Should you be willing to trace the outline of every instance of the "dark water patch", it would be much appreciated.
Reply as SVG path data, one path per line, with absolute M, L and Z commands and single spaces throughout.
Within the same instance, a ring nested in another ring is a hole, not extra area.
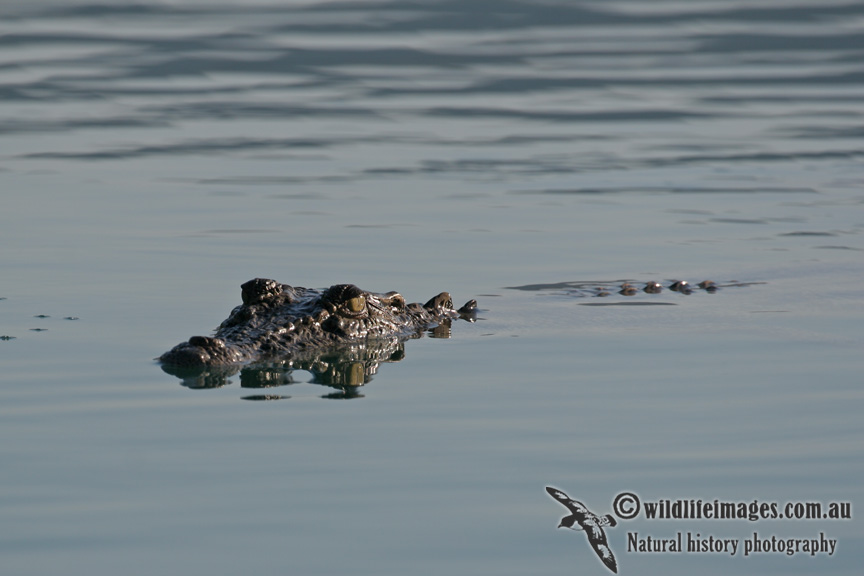
M 254 150 L 304 148 L 325 148 L 340 143 L 339 139 L 330 140 L 318 139 L 265 139 L 243 138 L 200 140 L 188 141 L 175 144 L 155 145 L 110 149 L 86 152 L 40 152 L 21 155 L 17 158 L 84 160 L 112 160 L 164 155 L 195 155 L 225 152 L 240 152 Z
M 672 121 L 699 118 L 716 117 L 711 113 L 679 110 L 654 110 L 648 109 L 634 110 L 578 112 L 562 111 L 530 111 L 498 108 L 480 107 L 437 107 L 425 110 L 425 115 L 440 117 L 455 117 L 516 119 L 549 122 L 624 122 L 647 121 Z M 530 79 L 531 89 L 545 89 L 537 84 L 537 79 Z
M 197 236 L 230 235 L 261 234 L 279 233 L 279 230 L 271 229 L 237 229 L 212 229 L 204 230 L 192 235 Z
M 860 248 L 853 247 L 841 245 L 825 245 L 821 246 L 815 246 L 812 248 L 816 249 L 839 250 L 862 251 L 864 251 Z
M 842 19 L 864 15 L 864 6 L 855 2 L 833 2 L 829 2 L 799 5 L 782 3 L 770 6 L 747 7 L 723 8 L 717 5 L 719 9 L 703 11 L 697 10 L 689 14 L 692 19 L 705 21 L 709 20 L 732 21 L 763 21 L 771 23 L 781 22 L 821 24 L 832 18 L 838 18 Z
M 0 85 L 0 100 L 5 102 L 16 101 L 41 101 L 53 99 L 58 90 L 54 89 L 52 90 L 36 89 L 29 85 Z
M 63 7 L 55 6 L 38 10 L 30 9 L 28 16 L 32 18 L 114 18 L 120 16 L 125 17 L 130 16 L 134 17 L 147 16 L 169 17 L 194 13 L 189 9 L 160 4 L 131 3 L 127 5 L 121 4 L 95 3 Z M 194 14 L 200 14 L 202 10 L 195 10 Z
M 50 101 L 102 100 L 107 97 L 131 96 L 135 97 L 150 96 L 167 96 L 224 95 L 275 92 L 331 86 L 334 80 L 309 79 L 295 82 L 264 82 L 233 84 L 224 84 L 209 83 L 206 87 L 186 86 L 179 86 L 168 83 L 143 86 L 128 87 L 121 85 L 112 85 L 111 82 L 117 80 L 115 76 L 102 73 L 102 75 L 72 76 L 56 77 L 52 80 L 39 80 L 24 84 L 0 86 L 0 96 L 11 89 L 10 99 Z M 156 113 L 163 107 L 168 115 L 173 106 L 159 106 L 151 105 L 140 107 L 140 111 L 149 115 Z M 91 64 L 99 66 L 99 61 Z M 88 66 L 87 61 L 81 65 Z M 177 104 L 178 109 L 184 107 Z
M 479 80 L 470 85 L 430 88 L 391 87 L 368 90 L 368 96 L 378 97 L 420 95 L 499 94 L 514 94 L 534 92 L 567 91 L 610 89 L 621 87 L 650 89 L 654 88 L 719 87 L 726 89 L 734 87 L 786 86 L 855 85 L 864 83 L 864 72 L 814 73 L 801 68 L 798 72 L 772 76 L 759 75 L 749 76 L 728 76 L 719 74 L 702 76 L 686 76 L 664 71 L 665 76 L 648 78 L 626 75 L 609 76 L 549 77 L 529 76 L 487 80 Z M 645 111 L 636 120 L 661 120 L 675 117 L 676 111 Z M 696 118 L 710 118 L 722 115 L 703 110 L 682 111 L 677 112 L 681 119 Z M 627 119 L 616 112 L 598 112 L 596 116 L 604 120 Z M 739 110 L 737 116 L 748 116 L 743 111 Z M 588 52 L 585 56 L 596 56 L 595 52 Z M 620 57 L 622 53 L 618 52 L 610 55 Z
M 411 142 L 425 145 L 470 147 L 483 146 L 521 146 L 534 144 L 608 141 L 618 139 L 614 135 L 592 134 L 549 134 L 516 134 L 494 138 L 443 138 L 430 134 L 425 134 L 416 138 Z M 407 142 L 408 138 L 404 137 L 400 138 Z
M 254 36 L 229 32 L 197 35 L 191 31 L 184 35 L 142 36 L 136 32 L 121 34 L 108 34 L 100 32 L 65 32 L 8 34 L 0 36 L 0 47 L 7 46 L 18 49 L 33 48 L 38 55 L 47 47 L 96 46 L 123 51 L 122 60 L 102 53 L 63 57 L 63 65 L 100 70 L 98 74 L 86 73 L 76 76 L 68 73 L 52 77 L 55 82 L 60 82 L 57 88 L 68 87 L 68 81 L 73 79 L 88 82 L 134 76 L 140 68 L 158 64 L 140 64 L 154 58 L 145 58 L 144 55 L 161 55 L 162 62 L 166 62 L 166 55 L 172 56 L 189 52 L 196 54 L 229 49 L 234 53 L 258 54 L 266 48 L 255 40 Z M 38 57 L 30 57 L 25 63 L 29 65 L 53 65 L 54 61 L 42 60 Z M 107 61 L 122 62 L 122 66 L 104 67 Z
M 349 11 L 358 13 L 377 12 L 381 17 L 391 13 L 399 17 L 383 18 L 368 17 L 360 21 L 367 32 L 476 31 L 537 27 L 592 27 L 620 25 L 657 25 L 666 24 L 741 21 L 755 21 L 799 23 L 808 22 L 819 23 L 831 18 L 853 18 L 863 14 L 859 5 L 853 4 L 826 4 L 822 6 L 770 6 L 725 8 L 721 5 L 706 8 L 700 2 L 698 9 L 688 11 L 689 5 L 676 6 L 674 11 L 648 11 L 632 10 L 628 4 L 614 2 L 589 6 L 579 3 L 542 3 L 513 0 L 477 0 L 459 1 L 447 1 L 419 3 L 389 2 L 364 4 L 335 2 L 310 7 L 308 12 Z M 281 26 L 280 30 L 298 30 L 322 32 L 356 30 L 345 24 L 316 24 L 292 23 Z M 602 9 L 608 6 L 615 6 L 612 10 Z
M 715 223 L 738 224 L 768 224 L 770 220 L 766 219 L 758 219 L 736 218 L 712 218 L 708 220 Z
M 837 236 L 837 234 L 829 232 L 802 231 L 801 231 L 793 231 L 795 232 L 782 233 L 778 236 L 785 237 L 816 237 L 833 236 Z
M 597 302 L 579 303 L 580 306 L 675 306 L 679 304 L 669 302 L 660 302 L 638 301 L 623 301 L 621 302 Z
M 683 151 L 690 152 L 698 151 L 702 152 L 717 151 L 731 151 L 740 149 L 737 145 L 718 143 L 694 142 L 673 142 L 662 144 L 649 144 L 640 146 L 640 150 L 646 150 L 651 152 L 664 151 L 668 151 L 679 152 Z
M 323 194 L 309 192 L 307 193 L 286 193 L 269 195 L 268 198 L 283 200 L 319 200 L 325 198 Z
M 371 3 L 367 4 L 338 2 L 316 5 L 311 9 L 318 12 L 347 11 L 373 14 L 361 20 L 368 32 L 396 32 L 502 30 L 538 26 L 593 26 L 633 21 L 639 18 L 625 14 L 608 12 L 576 5 L 536 3 L 513 0 L 474 0 L 462 1 L 446 0 L 437 2 L 414 3 L 396 2 Z M 304 31 L 327 32 L 361 31 L 364 26 L 355 27 L 344 23 L 320 23 L 316 24 L 289 23 L 279 26 L 280 31 Z
M 530 284 L 518 286 L 506 286 L 503 288 L 511 290 L 530 291 L 553 290 L 559 290 L 569 288 L 575 285 L 582 286 L 593 286 L 599 284 L 619 283 L 624 281 L 620 280 L 618 281 L 592 282 L 578 282 L 570 281 L 554 283 L 550 283 Z
M 796 51 L 804 49 L 808 51 L 852 51 L 857 52 L 864 51 L 864 35 L 858 32 L 841 33 L 836 32 L 829 34 L 779 34 L 763 33 L 759 34 L 743 33 L 724 33 L 702 41 L 698 50 L 702 52 L 753 52 L 766 51 L 777 52 Z M 857 13 L 864 14 L 864 10 Z
M 296 215 L 307 216 L 331 216 L 333 213 L 322 211 L 305 210 L 307 211 L 292 211 L 292 213 Z
M 257 186 L 277 186 L 329 182 L 343 182 L 353 179 L 345 176 L 249 176 L 222 177 L 220 178 L 203 178 L 194 180 L 195 183 L 205 185 Z M 309 159 L 307 158 L 295 158 L 298 159 Z
M 499 158 L 470 158 L 455 160 L 423 160 L 419 166 L 369 168 L 362 170 L 364 175 L 374 176 L 455 173 L 481 173 L 501 175 L 514 174 L 552 174 L 581 172 L 582 167 L 577 165 L 574 160 L 567 158 L 543 156 L 524 159 Z
M 857 139 L 864 138 L 864 126 L 837 127 L 815 126 L 809 126 L 790 129 L 785 129 L 779 132 L 784 136 L 788 137 L 804 139 Z
M 506 286 L 504 289 L 524 291 L 553 291 L 576 295 L 596 296 L 598 292 L 620 288 L 623 284 L 635 283 L 635 280 L 620 280 L 582 281 L 569 281 L 553 283 L 545 283 L 531 284 L 516 286 Z
M 251 38 L 247 35 L 225 34 L 218 34 L 210 36 L 197 36 L 190 34 L 179 37 L 166 36 L 162 37 L 154 36 L 149 37 L 129 35 L 122 35 L 91 32 L 63 32 L 41 33 L 11 33 L 0 36 L 0 47 L 6 46 L 11 47 L 54 45 L 90 45 L 113 44 L 142 46 L 152 48 L 158 47 L 167 52 L 187 50 L 197 50 L 209 48 L 217 48 L 234 39 L 245 40 Z
M 543 91 L 568 90 L 603 89 L 622 82 L 622 77 L 567 77 L 563 78 L 534 76 L 502 78 L 500 79 L 479 79 L 467 85 L 417 88 L 413 87 L 382 87 L 368 90 L 367 94 L 372 97 L 386 97 L 420 95 L 460 95 L 497 93 L 502 94 L 512 94 Z M 481 108 L 441 107 L 428 110 L 429 115 L 456 117 L 475 116 L 519 118 L 552 121 L 559 119 L 574 121 L 578 120 L 579 113 L 553 112 L 537 113 L 515 110 L 501 110 Z M 606 111 L 597 114 L 608 114 Z
M 688 209 L 669 209 L 664 211 L 667 213 L 679 214 L 696 215 L 704 215 L 708 216 L 714 214 L 714 212 L 706 210 Z
M 102 55 L 89 58 L 81 57 L 76 60 L 64 59 L 64 67 L 73 71 L 77 67 L 88 70 L 95 68 L 100 72 L 70 72 L 24 83 L 0 84 L 0 96 L 7 100 L 38 101 L 100 101 L 110 97 L 132 96 L 137 98 L 144 96 L 184 96 L 205 95 L 209 96 L 274 92 L 331 87 L 342 80 L 335 74 L 326 75 L 319 72 L 315 78 L 305 74 L 303 79 L 293 82 L 262 82 L 234 84 L 209 82 L 206 87 L 174 85 L 167 82 L 161 83 L 153 82 L 146 86 L 138 85 L 131 87 L 116 83 L 125 79 L 129 75 L 123 71 L 128 57 L 117 56 L 121 64 L 115 67 L 106 68 L 106 57 Z M 150 105 L 141 108 L 142 113 L 152 116 L 152 111 L 165 106 Z M 53 61 L 45 65 L 56 65 Z
M 532 135 L 512 135 L 490 140 L 485 140 L 470 142 L 470 144 L 477 145 L 521 145 L 538 143 L 557 142 L 571 142 L 584 141 L 611 140 L 615 137 L 607 135 L 589 135 L 585 134 L 577 135 L 556 135 L 552 134 L 546 135 Z
M 16 18 L 77 19 L 97 20 L 102 19 L 152 18 L 156 19 L 181 20 L 185 18 L 196 20 L 211 17 L 237 17 L 249 15 L 251 7 L 242 3 L 235 5 L 228 3 L 218 3 L 200 4 L 188 2 L 167 4 L 163 3 L 132 2 L 128 4 L 90 3 L 83 3 L 76 6 L 54 6 L 38 9 L 19 7 L 18 13 L 9 15 Z M 282 5 L 272 5 L 257 3 L 253 5 L 255 14 L 273 17 L 281 15 L 294 18 L 307 14 L 319 15 L 332 12 L 338 16 L 347 11 L 360 16 L 364 12 L 380 12 L 387 5 L 371 2 L 365 5 L 360 3 L 329 2 L 322 4 L 313 4 L 296 6 Z M 302 29 L 304 20 L 300 18 L 297 26 Z M 341 31 L 341 25 L 336 24 L 333 31 Z
M 179 56 L 152 63 L 127 67 L 123 76 L 130 78 L 160 78 L 176 76 L 200 76 L 217 73 L 266 74 L 284 75 L 317 74 L 320 69 L 339 67 L 376 66 L 407 68 L 419 67 L 438 68 L 463 68 L 477 65 L 514 62 L 511 56 L 455 54 L 408 48 L 364 48 L 356 47 L 352 49 L 326 49 L 296 48 L 285 50 L 277 56 L 255 57 L 247 53 L 241 59 L 212 56 Z
M 61 45 L 65 46 L 82 44 L 87 45 L 118 44 L 137 44 L 138 42 L 129 38 L 95 33 L 68 33 L 58 32 L 56 33 L 9 33 L 0 35 L 0 47 L 9 47 L 14 48 L 50 45 Z
M 386 167 L 384 168 L 368 168 L 363 170 L 363 174 L 372 176 L 405 175 L 413 174 L 426 171 L 427 172 L 432 170 L 426 170 L 419 168 Z
M 695 100 L 703 104 L 714 105 L 718 104 L 727 105 L 736 105 L 746 103 L 785 104 L 797 105 L 803 103 L 824 104 L 843 103 L 860 104 L 861 97 L 853 94 L 835 93 L 820 93 L 816 94 L 805 91 L 799 93 L 786 90 L 782 93 L 768 94 L 762 93 L 717 95 L 699 97 Z
M 161 116 L 186 120 L 214 119 L 229 120 L 244 118 L 287 118 L 320 117 L 332 118 L 347 117 L 357 117 L 380 118 L 380 113 L 368 108 L 332 106 L 304 106 L 280 103 L 244 102 L 216 102 L 208 101 L 164 106 L 143 107 L 142 111 L 149 113 L 155 113 Z
M 801 217 L 796 217 L 788 216 L 786 217 L 774 217 L 766 218 L 768 221 L 778 223 L 798 223 L 798 224 L 807 222 L 807 218 Z
M 249 194 L 246 192 L 235 190 L 212 190 L 207 192 L 207 195 L 215 197 L 241 197 L 246 196 Z
M 459 201 L 462 200 L 473 200 L 490 198 L 491 194 L 484 192 L 460 192 L 456 193 L 445 194 L 440 197 Z
M 627 3 L 609 2 L 611 9 L 572 3 L 540 3 L 523 0 L 450 0 L 410 3 L 392 0 L 383 2 L 329 2 L 295 6 L 255 6 L 258 13 L 273 16 L 291 16 L 278 29 L 293 31 L 322 32 L 365 31 L 378 33 L 407 31 L 512 29 L 538 26 L 561 27 L 594 27 L 603 25 L 755 21 L 797 23 L 819 23 L 838 18 L 848 19 L 864 15 L 864 10 L 859 3 L 827 2 L 812 5 L 734 6 L 694 4 L 698 8 L 689 10 L 690 5 L 676 5 L 674 10 L 634 10 Z M 10 17 L 91 19 L 138 18 L 199 18 L 207 16 L 238 16 L 247 14 L 249 9 L 226 4 L 202 6 L 134 3 L 128 5 L 95 3 L 76 6 L 55 6 L 37 9 L 21 5 Z M 350 24 L 337 17 L 347 12 L 352 16 Z M 325 16 L 333 13 L 334 21 L 328 21 Z
M 114 129 L 137 128 L 164 128 L 173 125 L 163 119 L 155 118 L 117 117 L 115 118 L 73 118 L 54 120 L 31 119 L 23 120 L 17 119 L 0 122 L 0 134 L 35 132 L 65 132 L 84 129 Z
M 395 224 L 353 224 L 345 225 L 344 228 L 361 229 L 391 229 L 400 227 L 411 226 L 407 224 L 393 223 Z
M 739 162 L 755 162 L 759 163 L 772 162 L 790 162 L 808 160 L 818 161 L 823 160 L 853 160 L 864 156 L 864 149 L 851 149 L 849 150 L 836 150 L 805 152 L 771 153 L 764 152 L 745 154 L 713 155 L 699 155 L 681 156 L 674 158 L 661 158 L 642 160 L 643 165 L 655 167 L 663 167 L 692 164 L 711 163 L 733 164 Z
M 814 189 L 806 188 L 767 187 L 751 188 L 707 187 L 686 187 L 649 186 L 645 187 L 588 188 L 528 190 L 511 191 L 510 194 L 533 195 L 543 194 L 554 195 L 593 195 L 645 193 L 660 194 L 706 194 L 710 193 L 727 194 L 787 193 L 816 193 Z M 706 211 L 677 211 L 678 213 L 695 214 L 711 214 Z M 668 213 L 674 210 L 667 210 Z

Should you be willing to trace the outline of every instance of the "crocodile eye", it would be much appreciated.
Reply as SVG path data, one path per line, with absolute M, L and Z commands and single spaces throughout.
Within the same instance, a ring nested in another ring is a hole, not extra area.
M 366 305 L 366 301 L 363 296 L 360 296 L 349 299 L 346 303 L 346 306 L 348 310 L 354 313 L 359 313 L 365 310 Z

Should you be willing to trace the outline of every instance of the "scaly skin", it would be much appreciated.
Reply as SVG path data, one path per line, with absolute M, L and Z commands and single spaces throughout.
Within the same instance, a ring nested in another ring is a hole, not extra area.
M 258 278 L 242 284 L 242 305 L 236 307 L 211 337 L 195 336 L 164 353 L 158 360 L 166 365 L 187 367 L 236 365 L 299 354 L 315 349 L 339 346 L 366 340 L 382 340 L 401 341 L 417 336 L 424 330 L 437 327 L 454 318 L 472 319 L 478 304 L 473 300 L 454 311 L 450 294 L 443 292 L 423 305 L 417 303 L 407 304 L 402 296 L 395 292 L 380 294 L 368 292 L 350 284 L 335 285 L 325 290 L 294 287 L 271 280 Z

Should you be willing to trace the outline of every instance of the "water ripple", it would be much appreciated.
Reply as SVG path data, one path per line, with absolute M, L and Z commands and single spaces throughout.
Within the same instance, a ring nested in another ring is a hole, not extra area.
M 6 9 L 0 28 L 0 138 L 8 139 L 6 161 L 110 161 L 178 155 L 243 155 L 270 150 L 341 149 L 325 160 L 334 179 L 453 174 L 519 175 L 524 181 L 553 175 L 712 166 L 758 166 L 859 161 L 864 151 L 856 145 L 861 136 L 864 37 L 853 24 L 864 16 L 863 4 L 834 1 L 760 4 L 696 2 L 537 3 L 524 0 L 445 0 L 423 3 L 357 1 L 349 3 L 310 2 L 296 5 L 206 5 L 184 0 L 167 4 L 146 1 L 130 5 L 28 3 Z M 506 146 L 526 149 L 521 159 L 504 156 L 454 158 L 445 149 Z M 527 188 L 589 190 L 594 186 L 568 186 L 538 181 Z M 121 130 L 127 142 L 117 143 L 106 136 Z M 308 174 L 268 175 L 303 181 Z M 366 145 L 366 155 L 347 151 L 356 144 Z M 22 144 L 10 140 L 18 135 L 28 136 Z M 645 190 L 666 184 L 647 182 Z

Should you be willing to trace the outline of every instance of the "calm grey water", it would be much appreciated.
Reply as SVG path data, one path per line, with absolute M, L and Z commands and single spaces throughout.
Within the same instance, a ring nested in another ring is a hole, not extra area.
M 0 409 L 0 559 L 3 575 L 202 574 L 608 574 L 581 532 L 555 529 L 566 511 L 543 490 L 552 484 L 603 516 L 621 491 L 643 499 L 853 503 L 851 520 L 623 520 L 605 532 L 622 574 L 859 574 L 864 534 L 856 506 L 864 505 L 864 394 L 860 383 L 864 359 L 864 3 L 857 1 L 530 2 L 516 1 L 221 3 L 144 1 L 135 3 L 1 2 L 0 16 L 0 336 Z M 410 340 L 401 362 L 384 364 L 356 397 L 342 402 L 300 370 L 289 385 L 264 390 L 244 388 L 237 377 L 220 389 L 194 390 L 162 371 L 153 358 L 190 335 L 209 333 L 239 301 L 239 284 L 256 276 L 317 288 L 344 281 L 421 302 L 443 290 L 481 303 L 480 321 L 454 324 L 452 338 Z M 638 552 L 630 538 L 672 539 L 678 532 L 733 539 L 836 539 L 834 554 Z M 589 298 L 574 285 L 678 279 L 749 283 L 716 292 Z

